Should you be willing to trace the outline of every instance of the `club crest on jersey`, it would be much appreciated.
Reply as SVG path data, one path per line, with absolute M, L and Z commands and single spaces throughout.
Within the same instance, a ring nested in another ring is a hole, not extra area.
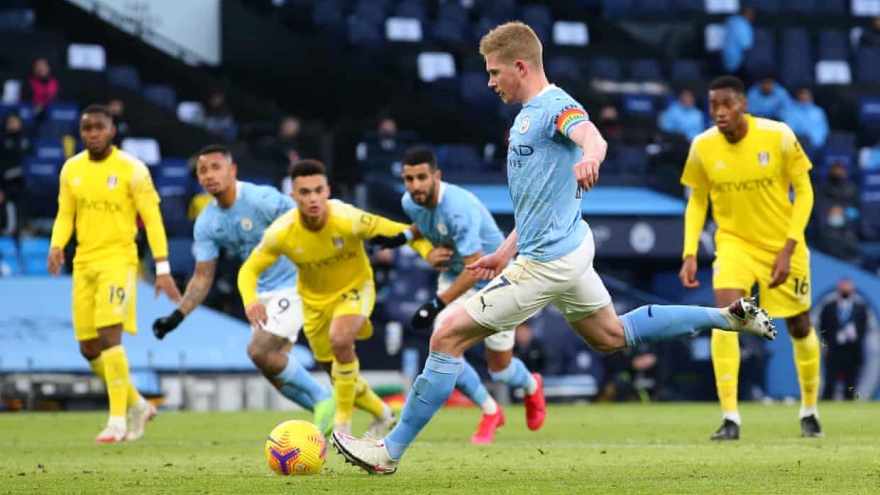
M 442 222 L 437 224 L 437 229 L 440 234 L 444 236 L 448 234 L 448 230 L 447 226 L 443 223 Z
M 108 189 L 114 189 L 117 185 L 118 180 L 117 176 L 113 175 L 109 175 L 111 176 L 108 176 L 107 185 Z
M 518 130 L 520 134 L 525 134 L 528 130 L 530 126 L 530 118 L 529 116 L 525 116 L 521 121 L 520 125 Z
M 762 166 L 766 166 L 769 164 L 770 158 L 770 154 L 767 152 L 762 152 L 758 153 L 758 160 L 760 165 Z
M 340 237 L 334 237 L 333 236 L 332 241 L 334 245 L 337 249 L 341 249 L 343 247 L 344 243 L 343 239 Z
M 253 227 L 253 224 L 250 218 L 244 217 L 243 216 L 240 222 L 241 228 L 246 231 L 251 231 Z

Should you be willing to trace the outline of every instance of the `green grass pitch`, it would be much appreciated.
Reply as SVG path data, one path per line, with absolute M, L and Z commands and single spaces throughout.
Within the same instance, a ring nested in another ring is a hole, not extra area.
M 0 494 L 306 494 L 529 494 L 788 494 L 880 494 L 880 403 L 821 404 L 821 420 L 827 436 L 823 439 L 800 439 L 797 406 L 746 404 L 742 410 L 744 421 L 741 441 L 721 444 L 707 440 L 721 420 L 716 404 L 550 405 L 547 422 L 539 433 L 526 430 L 521 407 L 507 407 L 507 425 L 501 429 L 493 446 L 472 446 L 467 443 L 480 414 L 474 409 L 444 409 L 425 430 L 394 476 L 371 476 L 348 464 L 330 447 L 324 470 L 316 476 L 280 477 L 268 469 L 263 452 L 264 441 L 271 428 L 292 416 L 283 412 L 204 413 L 161 413 L 148 427 L 146 439 L 132 444 L 96 445 L 91 442 L 105 416 L 99 413 L 20 413 L 0 415 Z M 357 412 L 354 433 L 362 432 L 369 419 Z

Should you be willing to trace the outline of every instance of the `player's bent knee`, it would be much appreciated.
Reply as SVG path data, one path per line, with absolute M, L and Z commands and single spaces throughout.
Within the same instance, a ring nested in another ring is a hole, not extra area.
M 247 350 L 248 356 L 253 363 L 259 368 L 261 369 L 266 366 L 269 360 L 269 355 L 271 351 L 265 343 L 258 340 L 251 340 L 248 345 Z
M 100 357 L 102 350 L 99 342 L 96 338 L 92 340 L 84 341 L 79 342 L 80 351 L 81 355 L 88 361 L 91 361 Z
M 790 335 L 795 338 L 803 338 L 809 335 L 812 327 L 812 324 L 809 312 L 804 312 L 785 319 L 786 323 L 786 327 Z

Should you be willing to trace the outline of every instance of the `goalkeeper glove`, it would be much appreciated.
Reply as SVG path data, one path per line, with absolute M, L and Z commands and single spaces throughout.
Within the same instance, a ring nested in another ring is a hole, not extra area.
M 168 316 L 156 319 L 153 324 L 153 333 L 158 340 L 162 340 L 164 336 L 172 331 L 184 320 L 185 316 L 180 310 L 176 309 Z
M 405 232 L 402 232 L 394 236 L 389 237 L 389 236 L 378 235 L 370 239 L 369 238 L 369 243 L 372 247 L 382 249 L 393 249 L 402 246 L 408 242 L 408 239 Z
M 445 303 L 435 296 L 432 300 L 422 305 L 414 314 L 411 321 L 412 326 L 416 329 L 425 329 L 430 327 L 433 323 L 437 315 L 446 307 Z

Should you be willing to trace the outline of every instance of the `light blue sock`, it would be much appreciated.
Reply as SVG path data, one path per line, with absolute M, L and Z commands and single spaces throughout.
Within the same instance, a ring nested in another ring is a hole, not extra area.
M 314 402 L 310 394 L 300 389 L 293 385 L 287 384 L 283 384 L 278 389 L 284 396 L 312 413 L 314 410 Z
M 722 315 L 720 309 L 695 306 L 685 306 L 673 305 L 669 306 L 655 305 L 649 305 L 640 307 L 620 317 L 623 323 L 627 347 L 634 347 L 643 342 L 650 343 L 676 338 L 681 336 L 690 335 L 702 330 L 716 328 L 731 330 L 730 323 Z
M 314 379 L 308 371 L 294 358 L 288 356 L 288 363 L 284 370 L 276 376 L 275 381 L 280 381 L 283 385 L 279 389 L 284 393 L 284 385 L 288 385 L 296 388 L 307 394 L 311 397 L 312 404 L 324 401 L 330 398 L 330 392 Z M 292 397 L 288 396 L 292 400 L 297 401 Z
M 488 396 L 488 391 L 480 379 L 479 375 L 467 361 L 462 358 L 462 366 L 461 371 L 455 383 L 455 387 L 471 400 L 476 406 L 482 406 Z
M 454 389 L 456 381 L 461 371 L 463 359 L 432 351 L 427 359 L 423 372 L 416 379 L 408 395 L 400 416 L 400 421 L 392 431 L 385 437 L 384 442 L 390 457 L 394 460 L 399 460 L 418 434 L 427 424 L 446 401 Z
M 507 384 L 509 387 L 525 389 L 527 394 L 533 393 L 537 387 L 537 384 L 529 371 L 523 362 L 517 358 L 513 357 L 508 367 L 500 371 L 496 372 L 490 371 L 490 375 L 493 381 Z

